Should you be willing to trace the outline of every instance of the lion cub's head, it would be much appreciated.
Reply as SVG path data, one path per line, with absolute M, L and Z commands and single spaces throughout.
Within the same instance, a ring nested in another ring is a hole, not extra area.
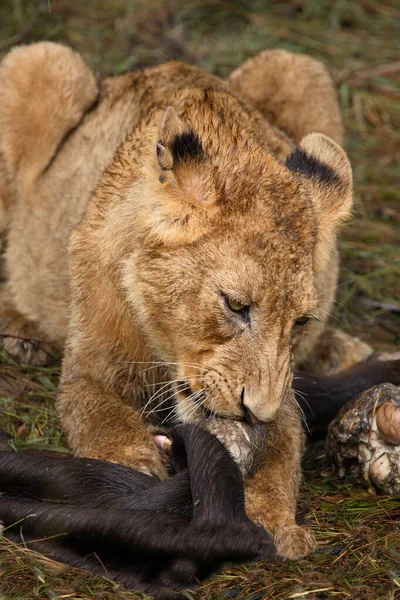
M 131 165 L 131 156 L 141 156 L 135 171 L 124 177 L 124 188 L 114 209 L 114 220 L 120 222 L 114 238 L 124 245 L 125 255 L 121 261 L 124 293 L 145 342 L 159 359 L 169 364 L 179 416 L 184 420 L 196 420 L 210 414 L 255 422 L 273 418 L 292 382 L 292 368 L 296 347 L 312 325 L 318 304 L 314 283 L 316 273 L 324 269 L 334 244 L 337 225 L 350 213 L 352 179 L 349 163 L 342 149 L 322 134 L 309 134 L 283 165 L 260 140 L 251 117 L 230 94 L 208 92 L 207 103 L 200 97 L 157 112 L 121 147 L 114 165 Z

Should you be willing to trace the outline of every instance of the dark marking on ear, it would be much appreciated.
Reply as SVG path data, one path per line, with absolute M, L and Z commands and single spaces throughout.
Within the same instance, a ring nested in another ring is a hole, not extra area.
M 203 158 L 205 154 L 204 150 L 198 135 L 193 129 L 191 129 L 176 136 L 172 142 L 171 146 L 171 150 L 175 163 L 183 162 L 187 160 L 197 160 Z
M 326 164 L 320 161 L 300 148 L 298 146 L 286 160 L 286 165 L 291 171 L 319 181 L 328 185 L 336 185 L 340 183 L 340 178 L 334 170 Z
M 166 179 L 165 175 L 160 175 L 159 178 L 159 182 L 163 184 L 164 182 L 165 184 Z

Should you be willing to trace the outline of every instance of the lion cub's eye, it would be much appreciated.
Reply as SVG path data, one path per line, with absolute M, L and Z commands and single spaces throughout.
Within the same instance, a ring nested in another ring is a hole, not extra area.
M 239 312 L 245 309 L 247 305 L 244 304 L 236 301 L 227 297 L 226 300 L 228 306 L 231 310 L 235 312 Z
M 235 313 L 243 319 L 244 321 L 249 322 L 250 318 L 250 306 L 235 300 L 225 295 L 224 296 L 224 300 L 227 307 L 231 312 Z
M 295 321 L 295 326 L 298 327 L 302 327 L 306 325 L 310 321 L 312 317 L 309 315 L 304 315 Z

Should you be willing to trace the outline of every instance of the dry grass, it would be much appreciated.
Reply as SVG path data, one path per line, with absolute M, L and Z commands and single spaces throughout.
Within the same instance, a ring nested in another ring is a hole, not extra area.
M 15 43 L 46 39 L 64 42 L 78 49 L 100 75 L 154 64 L 173 58 L 187 60 L 223 76 L 258 50 L 273 47 L 309 52 L 326 63 L 331 69 L 337 84 L 347 132 L 346 147 L 354 165 L 357 207 L 353 222 L 342 237 L 342 279 L 333 321 L 341 328 L 356 334 L 380 349 L 392 349 L 400 345 L 400 303 L 400 67 L 399 54 L 400 8 L 397 0 L 292 0 L 287 2 L 258 0 L 168 0 L 101 0 L 83 3 L 77 0 L 3 0 L 0 6 L 0 57 Z M 400 597 L 400 501 L 345 486 L 323 466 L 323 448 L 316 447 L 307 461 L 301 511 L 316 532 L 321 545 L 317 556 L 299 562 L 267 566 L 255 564 L 227 570 L 188 595 L 188 599 L 298 599 L 389 600 Z M 14 434 L 16 446 L 44 443 L 62 451 L 66 447 L 53 409 L 59 372 L 58 366 L 48 369 L 32 369 L 13 364 L 7 356 L 0 357 L 0 427 Z M 0 542 L 0 598 L 111 600 L 143 597 L 114 586 L 109 580 L 64 567 L 5 541 Z

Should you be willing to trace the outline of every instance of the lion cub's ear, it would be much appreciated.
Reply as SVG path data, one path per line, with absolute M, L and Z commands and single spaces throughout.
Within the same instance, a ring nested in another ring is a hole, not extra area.
M 159 165 L 162 170 L 171 170 L 175 169 L 183 163 L 192 160 L 201 161 L 205 156 L 201 142 L 197 133 L 180 119 L 173 108 L 169 106 L 164 113 L 159 132 L 159 140 L 157 144 L 157 156 Z
M 334 244 L 338 227 L 351 215 L 353 201 L 352 186 L 352 172 L 350 164 L 345 152 L 338 144 L 325 135 L 317 133 L 311 133 L 303 138 L 294 152 L 288 157 L 286 164 L 289 169 L 303 177 L 309 189 L 311 197 L 316 209 L 318 233 L 315 254 L 315 271 L 321 271 L 325 268 Z
M 200 137 L 190 124 L 184 122 L 177 114 L 174 108 L 169 105 L 160 116 L 160 121 L 154 135 L 154 144 L 152 160 L 146 168 L 146 184 L 141 189 L 142 204 L 149 231 L 151 231 L 156 240 L 169 244 L 191 243 L 209 230 L 209 228 L 219 211 L 218 198 L 218 179 L 216 169 L 203 147 Z

